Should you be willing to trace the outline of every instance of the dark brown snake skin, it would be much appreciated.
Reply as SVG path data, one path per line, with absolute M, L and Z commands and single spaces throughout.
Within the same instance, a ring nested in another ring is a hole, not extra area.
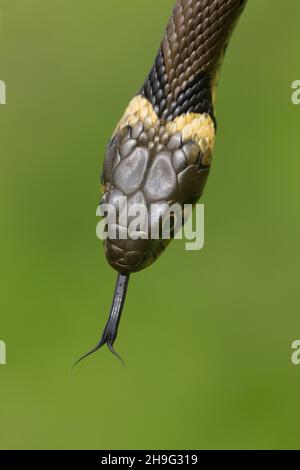
M 149 208 L 151 203 L 161 204 L 162 209 L 149 223 L 149 231 L 152 224 L 160 224 L 165 205 L 195 203 L 201 195 L 209 173 L 215 134 L 215 122 L 214 107 L 216 76 L 232 31 L 245 4 L 245 0 L 178 0 L 172 15 L 153 67 L 140 92 L 131 102 L 109 144 L 105 159 L 102 181 L 104 188 L 102 203 L 111 203 L 117 206 L 120 196 L 128 196 L 128 210 L 132 203 L 139 203 Z M 110 265 L 123 274 L 138 271 L 154 262 L 168 244 L 168 240 L 122 239 L 108 239 L 105 243 L 106 255 Z M 126 236 L 127 228 L 118 223 L 118 234 L 122 232 Z
M 118 217 L 114 224 L 106 217 L 108 231 L 113 225 L 117 228 L 117 236 L 112 237 L 110 232 L 104 244 L 108 261 L 119 273 L 110 315 L 100 341 L 94 349 L 85 355 L 80 360 L 99 349 L 106 343 L 111 351 L 116 354 L 113 348 L 124 303 L 130 273 L 138 271 L 153 263 L 164 250 L 170 241 L 159 237 L 155 240 L 151 234 L 163 226 L 164 216 L 175 202 L 179 204 L 180 219 L 186 203 L 195 204 L 201 195 L 210 170 L 216 125 L 214 107 L 218 72 L 233 28 L 246 3 L 246 0 L 177 0 L 176 4 L 154 64 L 139 94 L 132 99 L 115 131 L 107 149 L 102 177 L 103 193 L 101 204 L 104 214 L 106 202 L 112 204 L 118 212 Z M 127 215 L 136 203 L 150 210 L 145 216 L 149 222 L 145 239 L 131 239 L 129 232 L 131 219 L 123 221 L 124 210 Z M 118 203 L 127 196 L 127 207 Z
M 168 121 L 181 114 L 188 112 L 207 112 L 214 119 L 212 99 L 212 81 L 235 23 L 246 1 L 232 0 L 178 0 L 169 24 L 154 66 L 143 88 L 142 92 L 151 102 L 160 118 Z

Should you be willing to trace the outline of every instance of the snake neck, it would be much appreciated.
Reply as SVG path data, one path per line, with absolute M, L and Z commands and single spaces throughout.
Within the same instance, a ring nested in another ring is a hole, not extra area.
M 142 88 L 141 93 L 152 105 L 155 112 L 162 122 L 168 122 L 185 113 L 208 114 L 215 123 L 215 116 L 214 112 L 218 72 L 223 60 L 230 37 L 238 19 L 244 8 L 247 0 L 177 0 L 153 67 Z

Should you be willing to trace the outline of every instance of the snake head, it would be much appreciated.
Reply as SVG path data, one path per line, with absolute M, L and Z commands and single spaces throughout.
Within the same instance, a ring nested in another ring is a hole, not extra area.
M 214 140 L 214 124 L 209 115 L 187 114 L 165 124 L 157 116 L 148 100 L 139 95 L 130 104 L 107 147 L 103 172 L 104 195 L 101 202 L 105 212 L 110 214 L 106 218 L 108 235 L 105 241 L 105 251 L 109 264 L 120 272 L 129 273 L 141 270 L 154 262 L 164 250 L 173 237 L 174 213 L 175 208 L 177 222 L 182 220 L 184 204 L 194 204 L 201 195 L 210 170 L 212 145 Z M 164 228 L 169 222 L 170 237 L 162 237 Z M 111 212 L 105 209 L 112 208 Z

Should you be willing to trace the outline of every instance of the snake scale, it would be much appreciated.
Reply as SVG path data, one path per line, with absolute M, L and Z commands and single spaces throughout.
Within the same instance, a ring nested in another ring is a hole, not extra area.
M 154 204 L 158 209 L 157 217 L 151 217 L 150 225 L 161 223 L 161 212 L 159 208 L 178 204 L 195 204 L 201 196 L 210 171 L 216 131 L 215 106 L 218 77 L 221 64 L 232 33 L 247 0 L 177 0 L 153 66 L 138 94 L 131 100 L 107 147 L 101 180 L 103 187 L 102 205 L 108 203 L 120 210 L 120 200 L 126 196 L 128 209 L 134 204 L 141 204 L 148 208 Z M 165 249 L 170 240 L 158 239 L 131 239 L 128 235 L 128 228 L 118 218 L 116 224 L 118 235 L 114 238 L 107 237 L 104 243 L 106 256 L 109 263 L 119 273 L 109 319 L 99 342 L 95 348 L 83 356 L 80 360 L 107 344 L 112 353 L 117 354 L 113 347 L 116 336 L 128 285 L 129 275 L 151 265 Z

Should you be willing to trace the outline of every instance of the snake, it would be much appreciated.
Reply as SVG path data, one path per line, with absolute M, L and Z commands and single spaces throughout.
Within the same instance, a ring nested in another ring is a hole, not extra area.
M 196 204 L 203 192 L 210 171 L 217 127 L 215 114 L 216 94 L 220 70 L 230 39 L 240 16 L 248 0 L 177 0 L 153 65 L 144 83 L 137 94 L 133 97 L 116 127 L 107 147 L 101 177 L 102 193 L 100 207 L 108 203 L 116 208 L 117 217 L 114 223 L 117 236 L 109 236 L 110 221 L 106 221 L 107 236 L 103 243 L 108 264 L 118 272 L 116 285 L 109 317 L 99 342 L 92 350 L 82 356 L 78 362 L 106 344 L 111 352 L 120 358 L 114 347 L 127 290 L 130 275 L 152 265 L 165 250 L 171 240 L 150 237 L 133 239 L 129 236 L 128 227 L 121 219 L 120 201 L 127 199 L 127 212 L 136 203 L 148 208 L 155 205 L 158 214 L 149 220 L 149 229 L 157 229 L 162 220 L 162 207 L 170 207 L 177 202 L 184 212 L 184 204 Z

